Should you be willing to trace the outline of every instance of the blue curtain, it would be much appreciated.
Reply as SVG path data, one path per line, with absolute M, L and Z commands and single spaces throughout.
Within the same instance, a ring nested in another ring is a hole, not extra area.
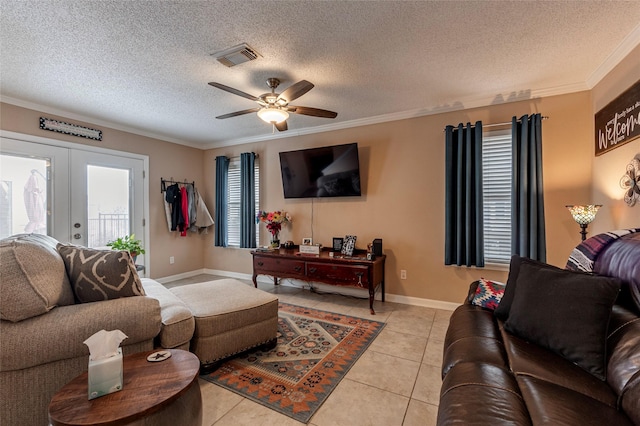
M 214 223 L 215 221 L 215 246 L 226 247 L 228 234 L 227 227 L 228 197 L 228 179 L 229 159 L 224 156 L 218 156 L 216 159 L 216 185 Z
M 469 122 L 465 127 L 461 122 L 456 129 L 452 126 L 447 126 L 445 130 L 446 159 L 445 168 L 446 177 L 445 198 L 445 265 L 484 266 L 483 216 L 482 179 L 482 124 L 479 120 L 473 127 Z
M 240 179 L 241 183 L 240 194 L 240 248 L 256 248 L 256 221 L 255 190 L 255 153 L 242 153 L 240 157 Z
M 542 169 L 542 157 L 541 114 L 526 115 L 518 119 L 513 116 L 512 121 L 513 165 L 512 208 L 511 216 L 512 222 L 512 250 L 514 254 L 546 262 L 546 245 Z

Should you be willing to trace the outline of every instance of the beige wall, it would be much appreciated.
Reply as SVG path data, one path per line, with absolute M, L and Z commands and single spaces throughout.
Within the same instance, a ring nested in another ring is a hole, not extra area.
M 624 145 L 597 157 L 593 156 L 593 192 L 590 202 L 603 205 L 590 228 L 593 232 L 603 232 L 608 230 L 640 227 L 640 202 L 631 208 L 623 200 L 624 191 L 619 184 L 621 178 L 624 174 L 626 167 L 634 157 L 640 158 L 640 137 Z M 611 72 L 592 90 L 593 106 L 594 114 L 634 84 L 640 80 L 640 46 L 638 46 Z M 593 120 L 590 121 L 592 152 L 594 151 L 594 127 Z
M 189 233 L 187 237 L 180 237 L 177 232 L 170 233 L 167 228 L 160 188 L 161 177 L 195 181 L 198 189 L 203 181 L 203 173 L 202 150 L 192 148 L 88 123 L 84 123 L 8 104 L 2 103 L 0 107 L 0 125 L 3 130 L 38 136 L 46 138 L 146 155 L 149 155 L 149 220 L 150 241 L 146 244 L 150 251 L 150 269 L 152 277 L 163 277 L 196 270 L 203 267 L 204 246 L 205 236 Z M 41 116 L 57 119 L 103 130 L 103 141 L 95 141 L 39 129 L 39 120 Z M 175 256 L 175 264 L 169 265 L 169 256 Z
M 510 121 L 511 117 L 540 112 L 551 119 L 543 121 L 543 150 L 548 262 L 563 267 L 570 251 L 579 241 L 579 230 L 564 205 L 593 202 L 605 204 L 590 230 L 598 232 L 614 228 L 638 226 L 639 207 L 629 208 L 621 201 L 621 191 L 614 189 L 628 161 L 640 151 L 640 141 L 635 141 L 596 158 L 593 153 L 593 114 L 640 78 L 637 66 L 640 56 L 640 48 L 639 47 L 592 91 L 516 102 L 310 135 L 299 136 L 232 147 L 203 151 L 150 138 L 86 123 L 104 130 L 104 141 L 97 142 L 40 130 L 38 124 L 39 112 L 2 103 L 0 119 L 1 129 L 148 155 L 150 159 L 150 246 L 152 251 L 151 268 L 153 277 L 163 277 L 205 268 L 251 274 L 251 256 L 248 250 L 213 247 L 213 234 L 181 237 L 167 231 L 159 188 L 160 177 L 194 180 L 213 213 L 215 180 L 215 155 L 233 156 L 251 150 L 260 155 L 261 173 L 261 207 L 266 210 L 285 209 L 293 215 L 294 223 L 281 233 L 281 240 L 299 240 L 313 235 L 315 241 L 329 246 L 334 236 L 357 235 L 359 249 L 375 238 L 382 238 L 387 259 L 387 292 L 396 295 L 454 302 L 461 302 L 469 282 L 480 277 L 505 280 L 507 272 L 443 266 L 444 229 L 444 162 L 443 127 L 448 124 L 480 120 L 486 124 Z M 283 200 L 278 153 L 283 151 L 358 141 L 364 194 L 361 198 L 306 200 Z M 407 269 L 407 280 L 400 280 L 400 269 Z M 262 245 L 269 237 L 261 225 Z M 176 264 L 169 265 L 168 256 L 175 256 Z
M 506 272 L 444 266 L 444 156 L 443 129 L 445 125 L 480 120 L 487 124 L 510 121 L 512 116 L 539 112 L 551 118 L 543 122 L 543 147 L 548 259 L 550 263 L 563 266 L 571 250 L 579 241 L 578 229 L 564 205 L 590 196 L 591 160 L 589 123 L 592 119 L 590 92 L 572 94 L 492 106 L 311 135 L 307 135 L 206 151 L 204 166 L 208 184 L 214 185 L 214 158 L 218 155 L 234 156 L 250 150 L 259 154 L 262 174 L 261 191 L 261 207 L 266 210 L 284 209 L 292 214 L 294 223 L 281 233 L 280 239 L 298 241 L 313 234 L 314 241 L 331 246 L 332 238 L 352 234 L 358 236 L 357 247 L 363 248 L 376 237 L 382 238 L 387 261 L 386 268 L 387 292 L 397 295 L 454 302 L 462 301 L 470 281 L 482 277 L 505 280 Z M 358 141 L 364 194 L 361 198 L 305 200 L 284 200 L 282 190 L 278 153 L 283 151 Z M 251 257 L 248 250 L 221 248 L 206 244 L 205 267 L 251 274 Z M 407 269 L 407 280 L 400 280 L 400 269 Z M 268 241 L 268 234 L 262 229 L 262 244 Z

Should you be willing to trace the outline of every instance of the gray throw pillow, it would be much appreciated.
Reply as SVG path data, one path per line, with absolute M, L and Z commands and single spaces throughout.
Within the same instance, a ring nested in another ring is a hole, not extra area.
M 64 262 L 76 299 L 81 303 L 101 301 L 125 297 L 145 295 L 143 287 L 130 254 L 126 251 L 100 250 L 76 246 L 59 244 L 58 250 Z

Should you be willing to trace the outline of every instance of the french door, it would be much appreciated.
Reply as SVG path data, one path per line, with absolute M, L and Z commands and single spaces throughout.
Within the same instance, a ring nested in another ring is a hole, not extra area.
M 105 247 L 108 242 L 122 236 L 134 234 L 147 249 L 145 223 L 147 191 L 144 179 L 145 159 L 125 153 L 103 150 L 85 150 L 83 145 L 71 144 L 60 146 L 2 137 L 0 141 L 0 237 L 26 232 L 47 234 L 62 242 L 97 248 Z M 144 266 L 146 258 L 141 254 L 135 262 Z

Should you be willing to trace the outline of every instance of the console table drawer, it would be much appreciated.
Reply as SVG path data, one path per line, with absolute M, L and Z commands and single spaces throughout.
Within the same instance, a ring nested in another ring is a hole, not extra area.
M 290 275 L 297 275 L 304 276 L 305 272 L 305 261 L 300 261 L 285 259 L 280 259 L 264 257 L 256 257 L 254 260 L 254 270 L 262 272 L 272 272 L 278 274 L 278 273 Z
M 369 280 L 368 267 L 357 265 L 341 265 L 322 263 L 317 263 L 307 262 L 307 277 L 311 280 L 324 281 L 329 280 L 338 285 L 345 285 L 368 288 Z

